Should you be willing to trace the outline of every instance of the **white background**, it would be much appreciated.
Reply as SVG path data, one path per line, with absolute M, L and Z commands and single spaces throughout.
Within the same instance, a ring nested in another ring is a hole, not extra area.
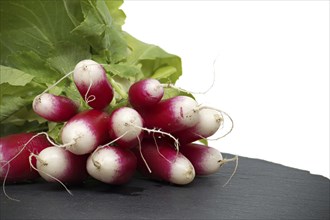
M 203 104 L 219 108 L 230 114 L 235 123 L 234 131 L 226 137 L 209 144 L 224 152 L 254 158 L 258 158 L 309 171 L 329 178 L 329 1 L 130 1 L 126 0 L 122 7 L 127 16 L 124 30 L 143 41 L 161 46 L 165 50 L 181 57 L 183 64 L 183 74 L 177 83 L 178 86 L 191 91 L 205 91 L 213 82 L 213 63 L 215 59 L 215 85 L 206 95 L 196 95 L 197 100 Z

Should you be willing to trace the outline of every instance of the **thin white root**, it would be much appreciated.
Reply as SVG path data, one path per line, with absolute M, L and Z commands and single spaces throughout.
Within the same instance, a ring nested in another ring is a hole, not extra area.
M 90 102 L 94 101 L 94 100 L 97 98 L 93 95 L 88 96 L 88 92 L 89 93 L 91 88 L 93 84 L 93 81 L 91 76 L 90 71 L 88 72 L 89 76 L 90 83 L 89 85 L 86 93 L 84 99 L 87 104 Z
M 230 182 L 232 178 L 235 174 L 237 170 L 238 166 L 238 156 L 236 155 L 235 157 L 227 159 L 224 159 L 220 161 L 220 166 L 221 166 L 226 163 L 234 161 L 236 161 L 235 167 L 233 172 L 229 178 L 223 186 L 224 187 Z
M 173 163 L 165 157 L 160 151 L 159 148 L 155 135 L 153 133 L 153 137 L 156 147 L 157 151 L 164 159 L 170 163 Z M 179 151 L 177 151 L 176 158 L 177 156 Z
M 143 155 L 142 151 L 142 147 L 140 138 L 137 136 L 139 145 L 139 152 L 142 159 L 147 168 L 149 173 L 152 173 L 152 171 L 149 166 Z
M 8 199 L 13 201 L 20 202 L 20 200 L 14 198 L 8 195 L 5 189 L 5 184 L 9 173 L 10 167 L 10 163 L 6 163 L 8 168 L 3 181 L 2 185 L 2 189 L 4 194 Z M 0 162 L 4 162 L 6 161 L 2 161 Z
M 42 94 L 44 94 L 53 88 L 57 85 L 63 80 L 73 73 L 75 71 L 72 71 L 68 73 L 61 78 L 56 82 L 41 93 Z
M 216 71 L 215 64 L 219 56 L 220 55 L 217 55 L 213 62 L 213 75 L 212 73 L 213 77 L 212 84 L 204 91 L 200 92 L 196 91 L 189 91 L 176 86 L 175 85 L 170 83 L 166 84 L 161 84 L 162 87 L 167 88 L 172 88 L 178 90 L 178 91 L 190 94 L 199 94 L 204 95 L 210 91 L 214 86 L 215 82 Z
M 129 124 L 135 127 L 145 131 L 149 133 L 153 133 L 153 137 L 155 133 L 159 133 L 159 134 L 167 136 L 174 140 L 174 145 L 176 150 L 179 151 L 179 143 L 178 139 L 175 138 L 172 134 L 165 132 L 161 131 L 161 129 L 150 129 L 143 127 L 133 124 Z
M 72 192 L 66 187 L 64 183 L 55 177 L 54 177 L 51 175 L 43 171 L 38 169 L 33 165 L 32 161 L 32 157 L 34 157 L 38 160 L 42 162 L 43 164 L 47 164 L 39 158 L 38 155 L 36 155 L 32 153 L 31 153 L 29 157 L 29 162 L 31 167 L 38 172 L 40 172 L 55 180 L 56 181 L 61 184 L 70 195 L 73 196 Z
M 95 149 L 91 155 L 92 160 L 94 165 L 98 168 L 100 168 L 100 166 L 98 162 L 94 160 L 94 157 L 95 153 L 101 149 L 114 143 L 118 140 L 125 136 L 128 132 L 127 130 L 126 132 L 122 134 L 122 135 L 111 141 L 103 145 L 99 146 Z
M 65 144 L 55 146 L 57 147 L 66 149 L 72 147 L 72 145 L 76 144 L 76 141 L 74 140 L 70 142 Z
M 224 119 L 224 115 L 230 120 L 231 124 L 231 126 L 229 130 L 224 134 L 216 138 L 206 138 L 201 136 L 201 138 L 211 141 L 215 141 L 225 137 L 232 132 L 232 131 L 234 127 L 234 122 L 232 118 L 231 118 L 229 114 L 223 111 L 222 110 L 207 106 L 203 106 L 199 108 L 199 110 L 204 109 L 209 109 L 217 111 L 220 113 L 222 118 Z M 220 128 L 218 129 L 221 130 L 224 126 L 224 120 Z

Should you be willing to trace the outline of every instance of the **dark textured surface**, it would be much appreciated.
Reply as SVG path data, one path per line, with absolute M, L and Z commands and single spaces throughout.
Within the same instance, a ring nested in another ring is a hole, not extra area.
M 222 187 L 230 175 L 234 167 L 234 163 L 227 164 L 216 174 L 210 176 L 196 178 L 191 185 L 180 187 L 143 179 L 138 177 L 125 186 L 112 186 L 93 181 L 89 181 L 81 187 L 69 187 L 75 196 L 70 196 L 65 190 L 56 184 L 45 183 L 41 181 L 33 184 L 7 185 L 6 190 L 9 195 L 22 201 L 18 202 L 9 200 L 1 193 L 1 220 L 10 219 L 301 219 L 329 219 L 329 179 L 303 171 L 264 161 L 240 157 L 237 173 L 226 187 Z

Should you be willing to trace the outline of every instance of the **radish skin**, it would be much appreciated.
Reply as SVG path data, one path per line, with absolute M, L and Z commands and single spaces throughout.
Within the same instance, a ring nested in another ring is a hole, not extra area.
M 115 142 L 121 147 L 131 148 L 137 145 L 143 136 L 142 128 L 143 126 L 143 120 L 139 113 L 135 110 L 131 108 L 127 107 L 121 107 L 112 112 L 109 118 L 109 125 L 108 123 L 109 130 L 109 134 L 111 139 L 117 139 L 118 137 L 122 137 Z
M 105 183 L 111 184 L 118 185 L 124 184 L 130 181 L 136 169 L 137 161 L 135 155 L 130 151 L 126 149 L 118 147 L 110 146 L 106 146 L 99 149 L 99 148 L 92 154 L 89 157 L 87 161 L 87 170 L 89 174 L 96 179 Z
M 211 136 L 216 133 L 222 124 L 223 122 L 223 118 L 221 114 L 217 111 L 212 109 L 206 109 L 201 109 L 199 112 L 199 119 L 197 124 L 187 129 L 172 133 L 174 137 L 176 137 L 181 145 L 187 144 L 201 139 L 203 138 L 207 138 Z
M 189 160 L 182 154 L 174 149 L 173 145 L 166 142 L 159 141 L 159 143 L 155 144 L 155 141 L 151 140 L 144 140 L 142 144 L 140 149 L 134 147 L 133 151 L 138 159 L 138 169 L 142 174 L 152 178 L 165 181 L 171 183 L 179 185 L 184 185 L 188 184 L 192 182 L 195 176 L 195 170 L 193 166 Z M 148 166 L 151 172 L 151 173 L 147 170 Z
M 101 65 L 96 62 L 92 60 L 84 60 L 79 62 L 76 66 L 74 70 L 73 75 L 74 82 L 79 92 L 89 106 L 95 109 L 101 110 L 108 106 L 112 100 L 114 96 L 114 92 L 112 87 L 106 75 L 105 69 Z
M 67 184 L 75 184 L 82 183 L 86 178 L 88 176 L 86 168 L 87 155 L 76 155 L 62 148 L 57 147 L 53 146 L 45 149 L 40 152 L 39 155 L 36 155 L 37 161 L 36 167 L 39 173 L 42 178 L 49 182 L 56 182 L 60 181 Z
M 197 102 L 193 99 L 187 96 L 177 96 L 160 102 L 156 105 L 149 109 L 138 109 L 138 111 L 141 115 L 145 123 L 145 127 L 150 128 L 159 128 L 166 132 L 170 133 L 189 128 L 193 126 L 198 123 L 199 114 L 198 113 L 198 106 Z
M 52 94 L 46 93 L 36 96 L 33 102 L 33 109 L 35 113 L 49 121 L 58 122 L 63 122 L 68 120 L 78 112 L 78 105 L 70 99 L 66 97 L 62 96 L 57 96 Z
M 39 173 L 34 170 L 30 168 L 29 159 L 30 152 L 37 154 L 44 149 L 52 145 L 45 136 L 37 136 L 33 133 L 21 133 L 19 134 L 15 134 L 0 138 L 0 159 L 1 163 L 0 172 L 0 181 L 3 182 L 5 178 L 7 183 L 14 183 L 28 181 L 33 180 L 39 177 Z M 32 162 L 35 166 L 37 160 L 33 159 Z M 9 167 L 6 163 L 9 161 Z M 7 178 L 6 176 L 7 172 L 8 172 Z
M 128 94 L 129 101 L 132 106 L 137 109 L 142 108 L 150 107 L 160 102 L 164 94 L 164 89 L 162 85 L 158 80 L 150 78 L 142 80 L 141 80 L 137 82 L 130 86 Z
M 223 157 L 221 153 L 217 149 L 203 145 L 199 144 L 191 143 L 192 144 L 181 145 L 180 148 L 180 152 L 184 155 L 190 160 L 194 167 L 196 172 L 196 175 L 209 175 L 214 173 L 217 172 L 223 163 Z
M 76 115 L 67 122 L 64 126 L 61 133 L 61 139 L 63 144 L 67 146 L 67 150 L 75 154 L 79 155 L 91 153 L 97 146 L 107 143 L 109 141 L 108 128 L 108 123 L 109 117 L 107 113 L 97 110 L 87 110 Z

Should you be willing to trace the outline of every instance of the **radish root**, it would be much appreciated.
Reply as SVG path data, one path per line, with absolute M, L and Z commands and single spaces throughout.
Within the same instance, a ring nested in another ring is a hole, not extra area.
M 42 161 L 38 155 L 31 153 L 29 157 L 29 162 L 31 167 L 38 172 L 42 172 L 43 173 L 49 177 L 53 179 L 62 185 L 68 193 L 72 196 L 73 196 L 72 192 L 68 189 L 64 183 L 55 177 L 54 177 L 51 175 L 41 170 L 40 170 L 33 165 L 32 161 L 32 157 L 34 157 L 44 165 L 46 165 L 48 164 L 44 162 L 46 161 Z
M 10 163 L 8 163 L 8 160 L 5 165 L 7 165 L 7 169 L 8 168 L 5 175 L 2 185 L 2 189 L 4 194 L 8 199 L 13 201 L 20 202 L 20 200 L 14 198 L 8 195 L 5 189 L 5 184 L 9 173 L 10 167 Z M 4 162 L 6 161 L 2 161 L 0 162 Z M 4 167 L 3 165 L 2 168 Z
M 233 172 L 229 178 L 223 186 L 224 187 L 230 182 L 232 178 L 235 174 L 237 170 L 238 166 L 238 156 L 236 155 L 235 157 L 227 159 L 225 157 L 224 159 L 219 161 L 220 165 L 221 166 L 229 162 L 235 161 L 236 163 L 235 162 L 235 167 Z

